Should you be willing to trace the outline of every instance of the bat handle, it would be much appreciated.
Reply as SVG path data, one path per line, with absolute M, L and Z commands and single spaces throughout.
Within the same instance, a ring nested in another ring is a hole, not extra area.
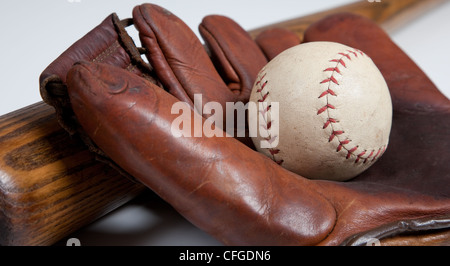
M 263 31 L 272 28 L 283 28 L 295 32 L 302 41 L 303 37 L 303 34 L 307 27 L 313 23 L 329 15 L 341 12 L 348 12 L 360 15 L 370 19 L 378 24 L 389 33 L 392 33 L 414 19 L 424 14 L 428 11 L 447 1 L 444 0 L 363 0 L 357 2 L 308 15 L 292 19 L 250 30 L 249 33 L 254 38 Z

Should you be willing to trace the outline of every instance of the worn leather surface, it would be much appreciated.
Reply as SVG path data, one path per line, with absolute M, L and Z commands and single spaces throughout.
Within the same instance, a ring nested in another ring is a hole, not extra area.
M 362 50 L 369 54 L 385 76 L 393 97 L 394 117 L 389 149 L 377 163 L 363 174 L 348 182 L 310 180 L 287 171 L 268 158 L 233 138 L 225 137 L 174 137 L 171 131 L 171 124 L 178 115 L 170 113 L 172 105 L 181 100 L 192 106 L 193 95 L 201 92 L 205 101 L 247 101 L 248 87 L 254 80 L 253 74 L 259 66 L 265 64 L 267 52 L 247 51 L 246 47 L 232 46 L 237 35 L 245 43 L 251 43 L 236 24 L 223 17 L 212 17 L 201 25 L 203 35 L 208 41 L 209 55 L 192 32 L 181 20 L 168 11 L 155 5 L 145 4 L 135 8 L 133 12 L 135 26 L 139 31 L 157 82 L 146 79 L 119 66 L 94 62 L 81 62 L 71 68 L 67 77 L 69 101 L 79 123 L 87 135 L 101 150 L 124 170 L 154 191 L 174 207 L 191 222 L 226 244 L 249 245 L 331 245 L 359 243 L 367 236 L 389 237 L 410 232 L 425 234 L 450 228 L 448 218 L 450 211 L 449 167 L 446 163 L 449 157 L 449 102 L 432 84 L 423 72 L 373 23 L 352 15 L 345 14 L 326 19 L 310 28 L 306 37 L 308 41 L 345 33 L 348 39 L 357 43 L 348 45 Z M 227 25 L 230 30 L 221 29 L 218 37 L 213 29 L 215 25 Z M 411 230 L 404 230 L 405 225 L 413 225 Z M 388 57 L 390 63 L 378 64 Z M 199 115 L 192 111 L 191 117 Z M 257 46 L 248 46 L 258 51 Z
M 262 32 L 256 36 L 255 41 L 270 61 L 273 58 L 283 51 L 300 43 L 300 40 L 297 35 L 290 31 L 286 29 L 278 28 L 271 28 L 273 29 L 268 29 Z
M 55 108 L 56 116 L 59 123 L 70 135 L 77 134 L 95 155 L 97 159 L 106 163 L 119 171 L 125 176 L 131 180 L 136 181 L 129 174 L 124 172 L 100 149 L 91 140 L 80 126 L 73 112 L 68 95 L 67 89 L 66 78 L 67 73 L 74 64 L 80 61 L 88 61 L 108 64 L 125 69 L 154 83 L 159 84 L 159 81 L 155 79 L 152 68 L 141 58 L 141 53 L 127 32 L 126 27 L 132 25 L 132 20 L 128 19 L 120 20 L 117 14 L 113 13 L 108 16 L 97 26 L 73 44 L 49 65 L 41 74 L 39 78 L 40 92 L 42 99 L 48 104 Z
M 72 45 L 48 66 L 41 74 L 39 78 L 41 96 L 45 102 L 55 107 L 59 122 L 67 131 L 73 134 L 77 131 L 76 126 L 77 122 L 71 119 L 73 115 L 68 98 L 66 84 L 66 76 L 68 71 L 75 62 L 82 61 L 88 61 L 105 63 L 126 69 L 138 75 L 151 79 L 151 70 L 144 62 L 140 56 L 140 53 L 136 47 L 133 40 L 127 34 L 125 28 L 125 21 L 121 21 L 114 12 L 106 18 L 97 26 L 79 40 Z

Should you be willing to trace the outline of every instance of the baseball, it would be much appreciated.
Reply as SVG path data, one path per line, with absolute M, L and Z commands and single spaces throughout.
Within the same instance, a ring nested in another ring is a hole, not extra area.
M 258 133 L 252 139 L 258 151 L 266 155 L 283 167 L 304 177 L 311 179 L 324 179 L 338 181 L 343 181 L 353 178 L 367 169 L 379 159 L 387 148 L 392 120 L 392 103 L 387 85 L 381 73 L 371 59 L 362 51 L 338 43 L 328 42 L 311 42 L 298 45 L 283 52 L 273 59 L 259 72 L 249 100 L 258 105 L 258 112 L 249 113 L 249 124 L 257 123 Z

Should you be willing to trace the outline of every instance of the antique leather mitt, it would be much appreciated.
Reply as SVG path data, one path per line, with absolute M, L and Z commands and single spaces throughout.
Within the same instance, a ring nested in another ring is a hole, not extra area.
M 171 107 L 182 100 L 193 110 L 193 94 L 202 94 L 202 103 L 216 101 L 223 105 L 227 102 L 247 102 L 256 74 L 263 65 L 280 51 L 298 43 L 293 34 L 280 30 L 268 31 L 255 42 L 232 20 L 219 16 L 207 16 L 199 26 L 207 51 L 192 31 L 175 15 L 157 5 L 145 4 L 133 9 L 133 22 L 138 31 L 144 49 L 136 48 L 124 29 L 131 21 L 120 21 L 114 14 L 55 60 L 41 75 L 41 90 L 44 100 L 56 108 L 61 124 L 70 132 L 81 134 L 91 148 L 118 168 L 154 191 L 191 222 L 226 244 L 241 245 L 363 245 L 374 238 L 395 244 L 448 243 L 450 228 L 450 191 L 449 142 L 450 103 L 406 54 L 401 51 L 384 32 L 369 20 L 351 14 L 338 14 L 312 25 L 305 35 L 305 41 L 326 40 L 340 42 L 362 50 L 374 60 L 388 83 L 394 104 L 394 114 L 390 145 L 384 156 L 367 171 L 348 182 L 310 180 L 286 170 L 252 148 L 245 138 L 240 141 L 230 137 L 174 137 L 171 125 L 178 115 L 172 112 Z M 205 119 L 193 111 L 188 115 L 204 123 Z M 146 54 L 149 65 L 140 56 L 141 52 Z M 184 127 L 178 130 L 190 131 L 194 129 Z

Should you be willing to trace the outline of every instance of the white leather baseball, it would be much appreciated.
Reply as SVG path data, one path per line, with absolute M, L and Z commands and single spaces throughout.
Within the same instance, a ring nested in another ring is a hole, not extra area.
M 371 166 L 387 149 L 392 120 L 392 103 L 387 85 L 382 75 L 371 59 L 361 51 L 338 43 L 326 42 L 311 42 L 298 45 L 283 52 L 268 63 L 259 73 L 251 94 L 250 101 L 256 103 L 266 103 L 266 110 L 261 110 L 257 113 L 249 113 L 249 125 L 257 120 L 259 133 L 255 136 L 252 139 L 258 151 L 262 152 L 287 169 L 309 179 L 325 179 L 339 181 L 347 180 L 356 176 Z M 267 131 L 274 122 L 279 122 L 278 137 L 274 134 L 262 137 L 260 132 Z M 279 117 L 270 112 L 271 104 L 279 102 Z M 277 143 L 277 147 L 260 148 L 263 142 Z

